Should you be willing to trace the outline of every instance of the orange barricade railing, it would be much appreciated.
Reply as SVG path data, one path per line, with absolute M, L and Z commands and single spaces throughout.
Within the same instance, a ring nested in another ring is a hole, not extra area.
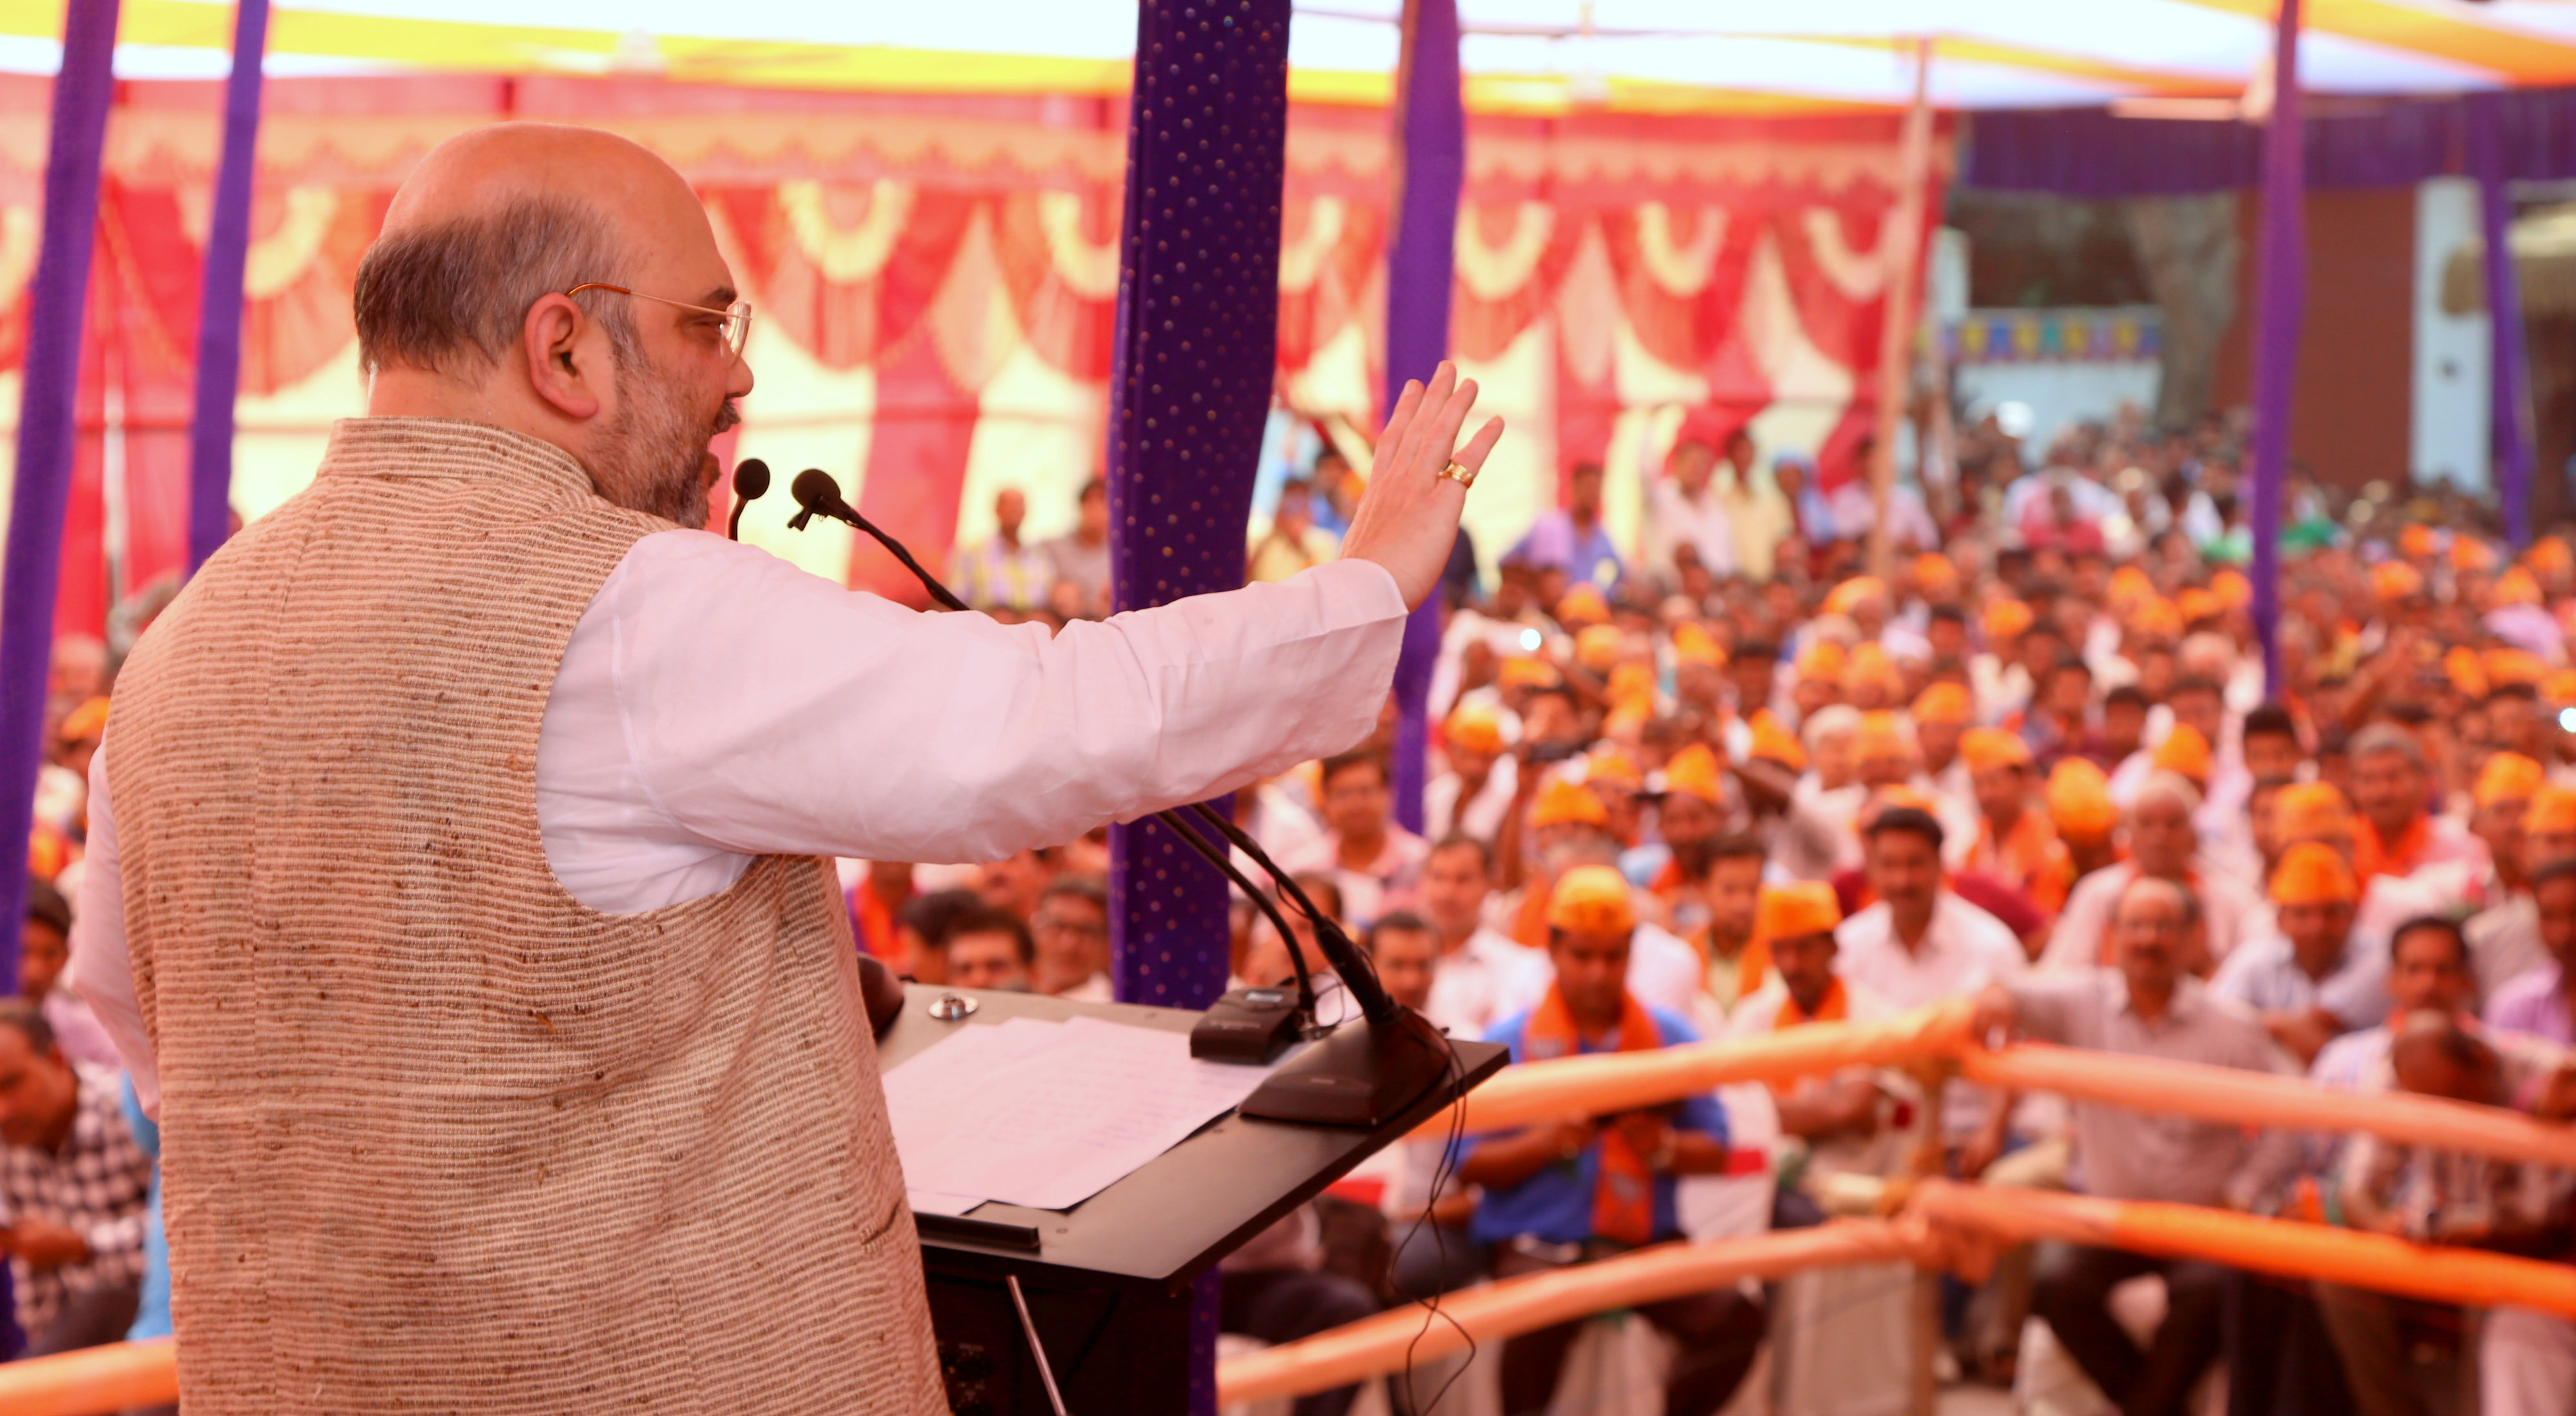
M 65 1353 L 0 1365 L 0 1411 L 12 1416 L 85 1416 L 176 1402 L 178 1391 L 174 1339 L 164 1338 Z
M 2054 1237 L 2474 1306 L 2519 1305 L 2576 1317 L 2576 1267 L 2222 1211 L 1925 1181 L 1909 1191 L 1906 1212 L 1893 1221 L 1848 1221 L 1810 1230 L 1650 1249 L 1610 1260 L 1468 1289 L 1443 1299 L 1444 1322 L 1410 1307 L 1224 1364 L 1218 1376 L 1222 1401 L 1304 1394 L 1391 1372 L 1465 1347 L 1631 1304 L 1814 1267 L 1887 1260 L 1932 1266 L 1941 1234 L 2014 1242 Z M 1495 1131 L 1571 1115 L 1600 1114 L 1656 1105 L 1733 1082 L 1781 1080 L 1854 1066 L 1955 1065 L 1966 1078 L 1991 1085 L 2233 1124 L 2371 1133 L 2394 1141 L 2576 1169 L 2576 1129 L 2496 1108 L 2408 1094 L 2339 1092 L 2298 1078 L 2025 1043 L 1989 1051 L 1969 1038 L 1969 1005 L 1953 1001 L 1880 1024 L 1812 1024 L 1764 1036 L 1634 1053 L 1595 1055 L 1513 1066 L 1461 1102 L 1467 1131 Z M 176 1399 L 175 1349 L 165 1338 L 0 1366 L 0 1411 L 15 1416 L 80 1416 Z M 1419 1134 L 1438 1134 L 1451 1123 L 1445 1112 Z

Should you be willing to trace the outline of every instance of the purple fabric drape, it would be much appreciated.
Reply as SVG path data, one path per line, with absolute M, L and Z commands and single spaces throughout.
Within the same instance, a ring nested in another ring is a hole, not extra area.
M 2507 537 L 2516 548 L 2528 545 L 2532 453 L 2528 406 L 2528 373 L 2517 267 L 2510 249 L 2511 208 L 2498 95 L 2475 95 L 2466 100 L 2469 164 L 2480 185 L 2482 236 L 2485 250 L 2484 293 L 2490 317 L 2491 378 L 2490 397 L 2493 482 Z
M 2101 108 L 1982 112 L 1972 117 L 1961 182 L 1972 189 L 2043 191 L 2093 197 L 2182 193 L 2255 187 L 2264 181 L 2266 137 L 2242 123 L 2120 118 Z M 2461 174 L 2470 102 L 2454 97 L 2353 100 L 2355 110 L 2305 118 L 2303 165 L 2310 188 L 2408 187 L 2429 177 Z M 2509 180 L 2576 179 L 2576 89 L 2539 89 L 2475 95 L 2490 113 L 2502 173 Z
M 1146 0 L 1140 7 L 1131 104 L 1107 453 L 1113 595 L 1121 611 L 1242 585 L 1251 496 L 1274 377 L 1290 0 Z M 1221 996 L 1229 972 L 1228 883 L 1150 818 L 1112 831 L 1111 927 L 1115 988 L 1121 1001 L 1200 1009 Z M 1215 1412 L 1216 1275 L 1200 1282 L 1192 1319 L 1191 1410 L 1201 1416 Z
M 1389 243 L 1385 407 L 1392 409 L 1407 379 L 1428 380 L 1447 353 L 1457 208 L 1464 172 L 1464 125 L 1456 0 L 1407 0 L 1395 113 L 1394 191 L 1389 204 L 1395 220 Z M 1435 593 L 1408 620 L 1394 683 L 1399 712 L 1392 775 L 1395 818 L 1410 831 L 1423 830 L 1428 727 L 1427 700 L 1442 633 L 1442 603 Z
M 61 68 L 54 84 L 39 255 L 32 282 L 5 571 L 0 573 L 0 755 L 5 755 L 5 777 L 0 777 L 0 844 L 16 857 L 0 872 L 0 919 L 22 920 L 26 895 L 26 852 L 40 767 L 61 545 L 74 453 L 75 405 L 87 288 L 96 224 L 104 130 L 113 92 L 113 52 L 119 0 L 72 0 L 66 10 Z M 17 978 L 18 930 L 0 930 L 0 980 Z
M 248 248 L 262 88 L 262 68 L 269 7 L 267 0 L 239 0 L 224 115 L 224 132 L 203 266 L 191 439 L 189 566 L 190 574 L 227 539 L 233 447 L 235 395 L 238 387 L 244 274 Z
M 2264 196 L 2259 270 L 2251 466 L 2251 510 L 2253 614 L 2264 651 L 2267 691 L 2278 694 L 2282 684 L 2278 636 L 2279 590 L 2279 542 L 2291 413 L 2304 304 L 2304 132 L 2298 76 L 2299 0 L 2281 0 L 2276 25 L 2274 107 L 2265 128 Z

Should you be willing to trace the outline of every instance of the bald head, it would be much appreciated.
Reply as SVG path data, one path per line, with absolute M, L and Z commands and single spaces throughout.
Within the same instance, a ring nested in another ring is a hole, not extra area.
M 706 443 L 737 419 L 731 402 L 750 390 L 749 370 L 726 343 L 724 309 L 738 297 L 705 215 L 682 175 L 646 149 L 614 134 L 562 125 L 509 123 L 472 130 L 433 149 L 404 182 L 357 274 L 354 305 L 372 414 L 465 419 L 499 426 L 560 446 L 584 465 L 604 498 L 687 525 L 701 525 L 716 465 Z

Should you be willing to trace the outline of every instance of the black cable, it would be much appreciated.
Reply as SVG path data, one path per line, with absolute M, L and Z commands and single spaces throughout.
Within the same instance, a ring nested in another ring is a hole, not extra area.
M 1199 815 L 1271 875 L 1314 924 L 1319 941 L 1341 969 L 1344 984 L 1361 1005 L 1363 1015 L 1373 1024 L 1391 1023 L 1401 1011 L 1375 974 L 1373 963 L 1361 952 L 1334 918 L 1319 909 L 1287 873 L 1262 849 L 1258 842 L 1228 819 L 1201 803 L 1194 806 Z M 1331 946 L 1338 941 L 1342 951 L 1336 955 Z
M 1247 894 L 1256 908 L 1261 910 L 1277 930 L 1290 955 L 1299 990 L 1299 1010 L 1311 1024 L 1317 1022 L 1318 1001 L 1309 969 L 1288 922 L 1273 902 L 1238 869 L 1225 854 L 1196 833 L 1175 813 L 1159 813 L 1158 818 L 1187 844 Z

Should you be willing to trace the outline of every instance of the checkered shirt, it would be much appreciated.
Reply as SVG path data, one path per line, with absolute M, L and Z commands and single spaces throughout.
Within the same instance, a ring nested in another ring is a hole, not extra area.
M 0 1202 L 5 1202 L 9 1224 L 31 1217 L 66 1226 L 84 1235 L 93 1256 L 87 1261 L 38 1274 L 14 1257 L 11 1266 L 17 1321 L 30 1338 L 46 1329 L 70 1295 L 118 1283 L 139 1281 L 144 1269 L 144 1248 L 153 1162 L 136 1143 L 121 1106 L 119 1074 L 115 1069 L 73 1062 L 77 1095 L 74 1127 L 60 1151 L 13 1144 L 0 1151 Z

